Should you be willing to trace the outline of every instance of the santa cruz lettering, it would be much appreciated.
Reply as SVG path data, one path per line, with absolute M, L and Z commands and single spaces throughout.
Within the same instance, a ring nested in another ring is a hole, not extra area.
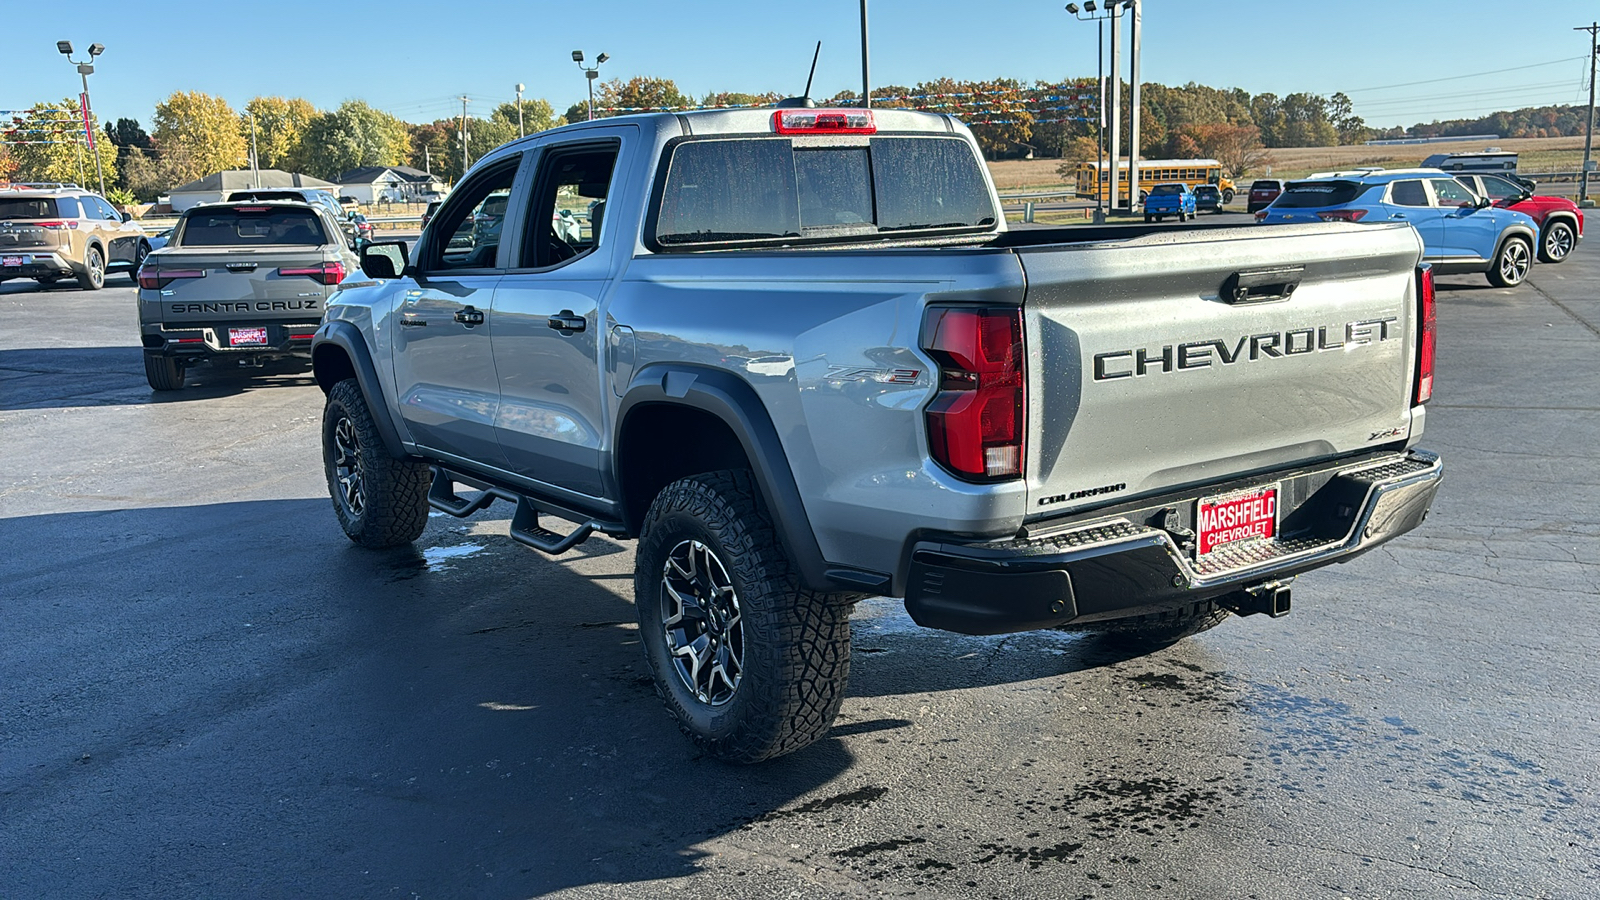
M 216 313 L 315 310 L 320 308 L 318 300 L 308 299 L 284 300 L 236 302 L 210 302 L 176 303 L 171 304 L 171 310 L 174 314 L 189 313 Z
M 1389 340 L 1397 331 L 1392 327 L 1398 316 L 1348 322 L 1341 330 L 1338 326 L 1322 326 L 1243 336 L 1233 339 L 1208 339 L 1165 345 L 1160 348 L 1135 348 L 1095 354 L 1093 364 L 1093 380 L 1098 381 L 1137 377 L 1153 374 L 1231 365 L 1239 362 L 1288 357 L 1368 345 Z

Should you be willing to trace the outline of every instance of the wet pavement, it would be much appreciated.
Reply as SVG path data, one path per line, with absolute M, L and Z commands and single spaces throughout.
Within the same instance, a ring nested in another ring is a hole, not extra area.
M 318 443 L 321 393 L 295 368 L 196 373 L 194 389 L 157 399 L 144 385 L 129 287 L 92 294 L 7 282 L 0 293 L 0 617 L 0 897 L 825 897 L 856 896 L 1142 898 L 1600 897 L 1600 736 L 1594 700 L 1600 673 L 1600 255 L 1585 246 L 1565 265 L 1537 267 L 1531 286 L 1497 291 L 1475 276 L 1443 279 L 1438 386 L 1424 445 L 1446 456 L 1448 479 L 1427 524 L 1376 553 L 1299 579 L 1290 617 L 1240 619 L 1156 655 L 1124 658 L 1092 639 L 1049 632 L 975 639 L 915 628 L 896 601 L 868 600 L 855 611 L 851 693 L 834 731 L 814 748 L 764 766 L 737 769 L 699 757 L 666 717 L 647 680 L 631 603 L 631 546 L 598 538 L 556 562 L 510 543 L 504 504 L 464 521 L 436 515 L 416 548 L 369 554 L 340 535 L 323 489 Z

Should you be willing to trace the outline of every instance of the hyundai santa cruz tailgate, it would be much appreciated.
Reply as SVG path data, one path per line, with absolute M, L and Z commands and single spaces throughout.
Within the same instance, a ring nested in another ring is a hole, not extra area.
M 1409 226 L 1318 224 L 1255 232 L 1232 228 L 1144 235 L 1124 241 L 1019 249 L 1026 276 L 1025 339 L 1028 349 L 1027 469 L 1029 518 L 1052 516 L 1191 485 L 1200 485 L 1403 442 L 1410 436 L 1417 322 L 1416 275 L 1422 245 Z M 1269 507 L 1270 476 L 1257 489 L 1215 499 L 1220 515 L 1262 528 L 1249 514 Z

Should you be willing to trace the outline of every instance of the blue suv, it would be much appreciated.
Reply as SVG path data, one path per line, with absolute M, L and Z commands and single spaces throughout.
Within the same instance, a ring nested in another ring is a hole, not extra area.
M 1532 218 L 1520 212 L 1493 206 L 1491 199 L 1481 197 L 1439 169 L 1361 170 L 1316 175 L 1306 180 L 1291 182 L 1271 205 L 1255 214 L 1258 223 L 1268 224 L 1322 221 L 1373 222 L 1408 221 L 1417 230 L 1424 244 L 1424 261 L 1433 264 L 1435 274 L 1483 272 L 1492 285 L 1505 288 L 1520 284 L 1530 274 L 1539 228 Z

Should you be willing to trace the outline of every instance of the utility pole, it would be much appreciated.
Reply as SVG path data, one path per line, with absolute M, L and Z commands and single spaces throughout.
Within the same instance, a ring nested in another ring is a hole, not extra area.
M 1104 225 L 1106 217 L 1106 179 L 1107 171 L 1105 130 L 1107 120 L 1105 104 L 1106 100 L 1106 79 L 1104 73 L 1104 19 L 1099 19 L 1098 24 L 1097 61 L 1097 80 L 1099 93 L 1098 104 L 1098 119 L 1096 136 L 1097 148 L 1097 196 L 1094 225 Z
M 526 87 L 522 82 L 515 85 L 519 132 L 519 138 L 525 136 L 523 113 L 523 93 Z
M 424 144 L 425 166 L 425 172 L 431 176 L 431 161 L 429 153 L 430 149 L 428 145 Z
M 864 108 L 871 108 L 869 52 L 868 35 L 868 0 L 860 0 L 861 30 L 861 46 L 863 89 L 862 95 Z
M 460 98 L 461 100 L 463 109 L 462 113 L 460 134 L 462 146 L 463 170 L 462 175 L 464 177 L 469 167 L 468 158 L 467 108 L 469 98 L 464 95 Z
M 1596 93 L 1595 86 L 1597 39 L 1600 34 L 1600 22 L 1592 22 L 1591 26 L 1574 28 L 1574 30 L 1589 32 L 1590 37 L 1591 63 L 1589 81 L 1589 100 L 1584 149 L 1583 168 L 1580 178 L 1580 187 L 1579 198 L 1580 204 L 1586 204 L 1588 199 L 1588 190 L 1592 143 L 1595 114 L 1595 101 Z
M 1121 94 L 1120 90 L 1121 40 L 1121 18 L 1120 7 L 1115 3 L 1111 3 L 1111 27 L 1110 80 L 1108 86 L 1110 94 L 1110 130 L 1109 169 L 1111 209 L 1117 208 L 1120 200 L 1120 177 L 1119 168 L 1121 152 Z
M 1130 209 L 1140 193 L 1139 162 L 1141 156 L 1140 127 L 1141 112 L 1140 65 L 1141 50 L 1142 6 L 1137 0 L 1129 0 L 1128 6 L 1131 23 L 1131 64 L 1130 131 L 1129 182 Z
M 259 175 L 259 169 L 256 130 L 256 117 L 253 111 L 250 113 L 251 135 L 251 147 L 250 158 L 253 181 L 253 186 L 258 189 L 261 187 Z

